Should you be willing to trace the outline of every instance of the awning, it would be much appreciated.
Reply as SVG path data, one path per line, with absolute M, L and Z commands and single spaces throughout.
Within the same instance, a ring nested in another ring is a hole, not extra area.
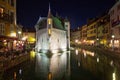
M 0 35 L 0 41 L 3 40 L 18 40 L 18 38 L 14 37 L 12 37 Z

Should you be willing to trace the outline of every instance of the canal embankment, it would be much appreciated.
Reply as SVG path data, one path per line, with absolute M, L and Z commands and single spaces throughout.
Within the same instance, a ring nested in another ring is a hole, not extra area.
M 4 71 L 13 67 L 29 59 L 30 58 L 30 54 L 28 53 L 24 53 L 13 57 L 7 57 L 1 56 L 0 59 L 0 72 L 3 71 Z
M 83 49 L 88 50 L 93 52 L 97 52 L 97 54 L 102 55 L 106 55 L 108 57 L 120 60 L 120 51 L 113 51 L 112 49 L 104 47 L 97 46 L 87 45 L 71 45 L 71 46 L 79 49 Z

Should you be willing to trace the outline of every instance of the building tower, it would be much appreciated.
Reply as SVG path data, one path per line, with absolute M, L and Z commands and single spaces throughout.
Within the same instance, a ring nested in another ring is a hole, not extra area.
M 70 47 L 70 23 L 67 18 L 66 18 L 64 22 L 65 30 L 66 28 L 66 33 L 67 35 L 66 34 L 67 38 L 67 48 L 69 51 Z
M 49 46 L 49 51 L 51 49 L 50 45 L 52 45 L 50 43 L 52 42 L 50 40 L 52 39 L 50 39 L 51 37 L 51 33 L 52 29 L 51 31 L 53 24 L 52 20 L 51 7 L 50 9 L 50 4 L 49 2 L 49 7 L 47 19 L 47 28 L 48 34 Z
M 49 38 L 51 35 L 51 31 L 53 24 L 52 20 L 52 16 L 50 7 L 50 3 L 49 6 L 49 8 L 47 20 L 47 26 Z

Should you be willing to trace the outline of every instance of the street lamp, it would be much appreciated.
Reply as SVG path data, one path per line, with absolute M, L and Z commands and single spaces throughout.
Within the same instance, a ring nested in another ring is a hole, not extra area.
M 114 40 L 115 36 L 113 34 L 112 36 L 112 50 L 114 50 Z
M 18 31 L 19 36 L 22 32 L 20 31 Z
M 75 42 L 78 43 L 78 39 L 76 39 Z
M 97 40 L 97 47 L 99 44 L 99 38 L 95 39 Z
M 99 38 L 96 39 L 99 40 Z

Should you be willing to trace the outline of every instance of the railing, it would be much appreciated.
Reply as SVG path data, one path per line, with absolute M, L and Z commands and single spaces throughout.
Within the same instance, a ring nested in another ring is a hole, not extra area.
M 0 13 L 0 20 L 1 20 L 12 23 L 14 19 L 13 16 L 10 15 L 5 13 Z
M 112 27 L 114 27 L 120 24 L 120 20 L 118 20 L 112 23 Z

